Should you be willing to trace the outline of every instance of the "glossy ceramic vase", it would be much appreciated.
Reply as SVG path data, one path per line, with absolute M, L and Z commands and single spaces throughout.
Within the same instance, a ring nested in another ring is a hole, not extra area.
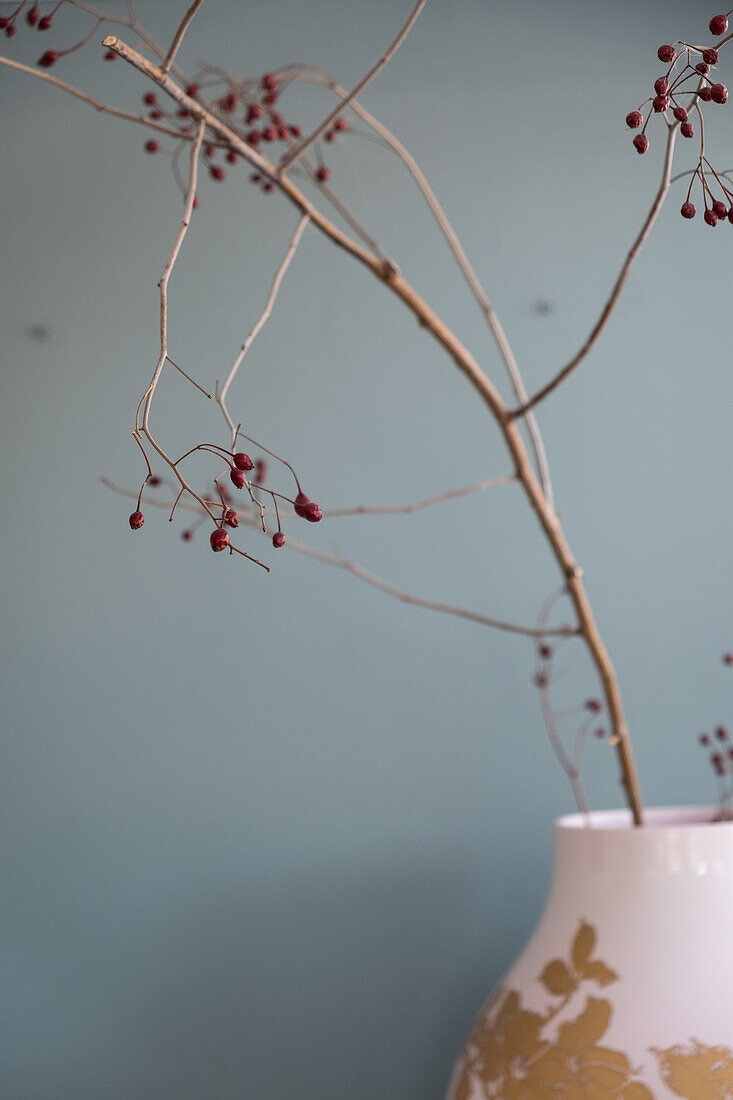
M 554 875 L 546 909 L 531 940 L 482 1011 L 458 1061 L 448 1092 L 448 1100 L 593 1100 L 614 1097 L 629 1100 L 682 1096 L 696 1100 L 733 1100 L 733 821 L 713 822 L 710 808 L 648 810 L 644 828 L 633 828 L 626 811 L 568 816 L 556 822 Z

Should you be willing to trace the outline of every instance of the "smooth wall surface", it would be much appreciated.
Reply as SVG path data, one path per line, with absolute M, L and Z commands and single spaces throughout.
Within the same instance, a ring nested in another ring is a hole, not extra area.
M 27 76 L 1 69 L 2 591 L 2 1094 L 12 1100 L 291 1100 L 441 1100 L 454 1056 L 482 1000 L 529 936 L 548 886 L 552 818 L 572 809 L 571 792 L 548 747 L 533 686 L 530 642 L 398 603 L 346 574 L 257 542 L 273 573 L 210 552 L 203 530 L 189 546 L 151 506 L 142 532 L 128 531 L 129 503 L 100 485 L 100 474 L 133 486 L 142 472 L 129 430 L 156 357 L 158 278 L 181 212 L 168 161 L 143 155 L 141 129 L 100 115 Z M 706 802 L 714 790 L 695 735 L 731 715 L 731 680 L 718 659 L 733 643 L 730 618 L 730 309 L 733 230 L 682 221 L 677 183 L 602 341 L 572 381 L 540 410 L 560 509 L 621 680 L 648 804 Z M 663 141 L 657 126 L 647 157 L 635 155 L 623 122 L 661 72 L 655 50 L 662 41 L 704 39 L 712 8 L 696 2 L 530 3 L 430 0 L 411 38 L 363 99 L 420 159 L 504 322 L 532 390 L 574 353 L 593 324 L 658 184 Z M 232 391 L 231 407 L 252 434 L 286 453 L 323 507 L 402 503 L 510 471 L 495 429 L 460 374 L 381 286 L 311 231 L 288 274 L 274 314 Z M 336 519 L 304 534 L 417 593 L 530 624 L 558 580 L 536 526 L 514 486 L 410 516 Z M 222 186 L 203 179 L 200 206 L 171 285 L 171 355 L 206 385 L 221 377 L 257 315 L 296 218 L 281 199 L 258 194 L 241 165 Z M 408 2 L 206 0 L 181 56 L 189 72 L 201 56 L 250 75 L 296 60 L 326 66 L 350 87 L 379 55 L 409 11 Z M 406 173 L 376 145 L 350 137 L 327 152 L 335 187 L 507 392 L 491 339 Z M 164 382 L 154 424 L 173 451 L 205 438 L 225 441 L 217 411 L 173 372 Z M 145 86 L 124 63 L 103 64 L 95 45 L 59 62 L 55 74 L 133 111 Z M 589 744 L 586 785 L 595 808 L 620 805 L 615 763 L 607 746 Z M 580 651 L 566 647 L 557 705 L 572 707 L 597 690 Z M 32 64 L 42 50 L 74 39 L 63 11 L 48 38 L 24 28 L 1 52 Z M 714 165 L 729 169 L 733 107 L 710 107 L 707 146 Z M 140 19 L 165 41 L 185 4 L 139 0 Z M 308 126 L 328 107 L 323 95 L 288 92 L 288 114 Z M 678 170 L 691 168 L 695 151 L 684 147 Z

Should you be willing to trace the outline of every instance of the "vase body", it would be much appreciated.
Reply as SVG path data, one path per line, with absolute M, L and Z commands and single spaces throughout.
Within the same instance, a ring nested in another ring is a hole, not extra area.
M 647 810 L 645 827 L 634 828 L 625 810 L 562 818 L 556 823 L 554 874 L 546 909 L 529 943 L 483 1009 L 457 1063 L 448 1092 L 448 1100 L 593 1100 L 610 1097 L 632 1100 L 680 1096 L 700 1100 L 733 1100 L 733 821 L 713 822 L 711 809 Z

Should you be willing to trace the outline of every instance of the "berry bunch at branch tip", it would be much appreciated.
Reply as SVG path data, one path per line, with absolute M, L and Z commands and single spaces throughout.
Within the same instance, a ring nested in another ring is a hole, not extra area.
M 694 186 L 699 190 L 703 208 L 703 221 L 712 228 L 727 219 L 733 225 L 733 182 L 725 172 L 716 171 L 705 154 L 703 104 L 725 105 L 729 95 L 727 85 L 716 80 L 711 71 L 720 61 L 720 49 L 728 43 L 726 37 L 717 46 L 696 46 L 683 41 L 663 44 L 657 49 L 657 59 L 666 66 L 665 72 L 654 80 L 652 93 L 639 107 L 626 115 L 627 128 L 640 131 L 633 137 L 633 146 L 639 154 L 644 155 L 651 146 L 647 131 L 650 121 L 656 116 L 661 116 L 669 132 L 678 127 L 682 138 L 693 139 L 697 131 L 690 116 L 695 113 L 700 119 L 700 141 L 697 163 L 689 174 L 689 186 L 679 211 L 685 220 L 695 219 L 697 208 L 691 197 Z M 713 15 L 708 24 L 710 33 L 717 37 L 727 34 L 730 13 Z
M 730 816 L 731 811 L 728 805 L 733 797 L 733 745 L 727 728 L 723 725 L 717 725 L 712 734 L 705 732 L 698 736 L 698 742 L 707 752 L 709 763 L 712 769 L 716 780 L 718 790 L 719 818 L 726 818 Z M 725 652 L 722 657 L 722 663 L 727 667 L 733 667 L 733 652 Z

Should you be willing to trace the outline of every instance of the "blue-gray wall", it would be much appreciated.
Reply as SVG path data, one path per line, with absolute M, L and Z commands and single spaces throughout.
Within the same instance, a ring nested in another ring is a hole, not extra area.
M 549 753 L 531 680 L 530 643 L 393 602 L 350 577 L 283 551 L 269 577 L 238 559 L 211 556 L 203 533 L 189 546 L 151 508 L 141 534 L 127 529 L 128 502 L 101 487 L 99 474 L 133 485 L 142 472 L 129 427 L 156 355 L 156 282 L 181 210 L 166 162 L 143 155 L 141 130 L 100 116 L 31 78 L 1 71 L 2 591 L 2 1079 L 7 1100 L 291 1100 L 438 1100 L 474 1011 L 532 930 L 548 882 L 552 818 L 572 808 L 569 787 Z M 663 213 L 603 341 L 571 383 L 541 409 L 559 504 L 622 683 L 648 803 L 707 801 L 712 786 L 694 734 L 731 714 L 730 685 L 718 657 L 733 641 L 730 622 L 731 230 L 681 221 L 678 190 Z M 584 339 L 650 201 L 660 170 L 661 132 L 645 159 L 634 154 L 622 120 L 657 74 L 656 45 L 674 38 L 701 39 L 712 8 L 696 2 L 500 2 L 431 0 L 407 45 L 364 98 L 420 158 L 502 316 L 532 389 Z M 509 470 L 496 430 L 460 375 L 378 283 L 311 232 L 288 275 L 274 318 L 251 354 L 230 402 L 255 435 L 283 448 L 323 506 L 401 502 Z M 414 591 L 530 623 L 557 579 L 544 544 L 514 487 L 410 517 L 338 520 L 305 533 Z M 295 218 L 283 201 L 258 195 L 239 169 L 224 186 L 202 182 L 202 203 L 172 282 L 172 355 L 211 385 L 254 320 Z M 188 65 L 203 55 L 247 74 L 299 59 L 331 67 L 348 87 L 378 55 L 410 7 L 407 2 L 207 0 L 182 55 Z M 336 185 L 498 381 L 501 371 L 487 332 L 405 174 L 372 144 L 345 142 L 328 154 Z M 223 439 L 216 411 L 171 374 L 154 423 L 173 450 L 201 436 Z M 144 85 L 124 63 L 103 64 L 94 46 L 59 63 L 57 74 L 134 109 Z M 611 750 L 589 745 L 586 783 L 596 808 L 621 803 Z M 48 37 L 23 29 L 3 52 L 32 62 L 43 48 L 72 39 L 66 15 Z M 730 168 L 731 107 L 708 111 L 712 161 Z M 570 650 L 561 695 L 569 704 L 595 690 L 581 654 Z M 165 39 L 184 3 L 138 3 L 142 19 Z M 291 114 L 312 121 L 326 101 L 311 94 Z

